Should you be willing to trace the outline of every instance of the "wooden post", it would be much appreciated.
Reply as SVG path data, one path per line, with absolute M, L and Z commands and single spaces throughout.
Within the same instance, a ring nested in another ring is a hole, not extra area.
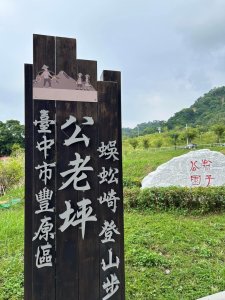
M 25 300 L 58 300 L 71 299 L 88 300 L 125 299 L 124 274 L 124 248 L 122 174 L 121 120 L 121 85 L 120 72 L 110 71 L 103 71 L 102 81 L 97 81 L 97 61 L 76 59 L 76 39 L 34 35 L 34 58 L 33 65 L 25 65 L 25 106 L 26 140 L 25 245 Z

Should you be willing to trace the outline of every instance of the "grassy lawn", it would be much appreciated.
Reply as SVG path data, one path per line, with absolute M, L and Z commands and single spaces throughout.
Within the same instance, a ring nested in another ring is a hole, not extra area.
M 125 212 L 125 245 L 126 267 L 126 291 L 127 299 L 141 300 L 162 299 L 170 300 L 193 299 L 225 289 L 225 251 L 224 247 L 225 237 L 225 215 L 210 215 L 202 217 L 186 216 L 174 213 L 153 213 L 149 211 L 144 213 L 133 211 Z M 0 211 L 0 300 L 23 300 L 23 295 L 22 291 L 23 279 L 23 205 L 18 205 L 13 208 Z
M 166 151 L 160 150 L 156 151 L 148 150 L 138 150 L 140 149 L 132 151 L 127 151 L 125 150 L 123 154 L 123 172 L 124 180 L 128 179 L 140 181 L 150 172 L 155 170 L 161 164 L 166 162 L 176 156 L 179 156 L 183 154 L 188 152 L 188 150 L 182 149 L 172 150 Z
M 23 284 L 23 248 L 24 232 L 23 227 L 24 225 L 23 204 L 19 204 L 12 208 L 5 210 L 0 210 L 0 300 L 18 300 L 22 299 L 23 292 L 22 288 Z
M 194 300 L 203 296 L 225 290 L 225 214 L 214 214 L 203 216 L 186 215 L 176 212 L 164 212 L 138 211 L 132 210 L 125 212 L 125 247 L 126 269 L 126 299 L 131 300 Z M 0 210 L 0 300 L 23 300 L 23 240 L 24 208 L 22 203 L 14 206 L 9 209 Z M 129 182 L 136 181 L 138 182 L 151 171 L 155 170 L 157 166 L 176 156 L 184 154 L 188 150 L 181 149 L 155 152 L 148 150 L 142 150 L 128 151 L 124 149 L 123 157 L 124 171 L 124 179 Z M 5 197 L 0 197 L 0 201 L 24 197 L 22 188 L 9 193 Z
M 202 217 L 184 216 L 172 213 L 154 213 L 148 212 L 141 214 L 137 212 L 130 212 L 125 214 L 126 281 L 127 289 L 127 299 L 184 300 L 188 299 L 193 300 L 225 289 L 225 251 L 224 247 L 225 237 L 225 220 L 224 215 L 213 215 Z

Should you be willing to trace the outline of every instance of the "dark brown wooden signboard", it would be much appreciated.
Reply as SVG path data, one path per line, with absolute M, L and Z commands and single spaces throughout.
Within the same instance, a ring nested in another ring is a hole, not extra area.
M 25 300 L 90 300 L 125 299 L 124 277 L 123 207 L 122 184 L 121 125 L 121 85 L 120 72 L 103 70 L 102 81 L 97 81 L 97 61 L 76 59 L 76 39 L 38 35 L 34 35 L 33 43 L 33 65 L 25 64 L 25 110 L 26 138 L 25 245 Z

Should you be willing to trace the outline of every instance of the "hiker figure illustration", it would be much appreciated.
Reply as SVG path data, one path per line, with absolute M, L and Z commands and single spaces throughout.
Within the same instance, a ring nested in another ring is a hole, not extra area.
M 50 73 L 48 69 L 49 67 L 45 65 L 43 65 L 42 70 L 44 70 L 41 75 L 44 79 L 44 83 L 43 87 L 45 87 L 47 82 L 48 82 L 48 87 L 51 87 L 51 80 L 53 77 Z
M 91 86 L 90 81 L 90 76 L 91 75 L 87 74 L 85 76 L 85 84 L 84 84 L 86 89 L 88 90 Z
M 82 73 L 78 73 L 77 85 L 79 89 L 82 89 L 83 85 L 83 82 L 82 78 L 83 74 Z

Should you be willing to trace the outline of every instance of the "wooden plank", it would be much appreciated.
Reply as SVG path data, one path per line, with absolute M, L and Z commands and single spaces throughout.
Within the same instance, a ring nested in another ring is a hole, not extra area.
M 33 181 L 27 177 L 26 202 L 25 212 L 26 216 L 25 265 L 25 300 L 62 300 L 66 299 L 93 300 L 104 299 L 107 292 L 104 286 L 115 275 L 117 282 L 113 287 L 115 292 L 109 298 L 125 300 L 124 287 L 123 226 L 122 173 L 121 122 L 121 83 L 120 72 L 110 71 L 103 71 L 103 82 L 97 82 L 97 61 L 76 60 L 76 40 L 74 39 L 34 35 L 34 65 L 26 68 L 26 93 L 25 97 L 26 105 L 26 176 L 33 175 Z M 77 74 L 82 72 L 84 80 L 86 74 L 90 75 L 91 84 L 99 92 L 99 103 L 62 101 L 33 100 L 32 105 L 29 101 L 32 97 L 32 68 L 34 80 L 44 64 L 56 75 L 62 70 L 71 77 L 77 80 Z M 76 159 L 79 155 L 82 160 L 90 158 L 84 167 L 91 167 L 91 170 L 83 171 L 88 177 L 75 184 L 72 180 L 65 188 L 65 184 L 72 175 L 61 173 L 73 169 Z M 62 226 L 73 218 L 79 219 L 80 209 L 78 205 L 85 199 L 91 200 L 86 210 L 93 218 L 85 223 L 85 232 L 81 232 L 82 224 L 70 224 L 67 229 L 62 230 Z M 51 124 L 51 132 L 43 134 L 38 133 L 38 126 L 32 125 L 35 120 L 40 120 L 40 115 L 42 110 L 48 111 L 50 121 L 56 119 L 56 126 Z M 36 213 L 40 208 L 37 195 L 46 188 L 53 192 L 50 208 L 55 207 L 55 211 L 46 210 Z M 113 235 L 115 242 L 102 243 L 103 235 L 99 236 L 106 221 L 115 223 L 117 234 Z M 48 241 L 52 246 L 49 257 L 51 266 L 38 266 L 38 252 Z M 110 170 L 114 171 L 118 182 L 104 182 L 100 184 L 102 170 Z M 105 147 L 110 142 L 115 142 L 116 154 L 107 158 L 100 155 L 101 149 Z M 46 242 L 40 235 L 41 225 L 47 218 L 53 226 L 50 231 Z M 116 207 L 112 207 L 106 200 L 101 203 L 100 198 L 113 190 L 117 197 Z M 57 165 L 49 167 L 53 173 L 50 180 L 43 181 L 43 173 L 39 170 L 44 163 Z M 55 142 L 48 151 L 49 155 L 45 156 L 39 145 L 46 140 Z M 77 138 L 82 138 L 68 146 L 63 143 L 78 130 Z M 118 265 L 105 270 L 103 266 L 109 263 L 111 250 L 113 262 L 120 260 Z M 69 218 L 65 214 L 70 206 L 73 211 Z M 78 189 L 88 181 L 90 188 Z M 67 126 L 65 124 L 72 116 L 75 121 Z M 32 203 L 27 201 L 32 193 Z M 93 120 L 93 124 L 84 124 L 88 121 Z M 56 231 L 56 235 L 52 237 L 51 233 Z M 86 144 L 83 137 L 87 138 Z M 118 160 L 113 158 L 117 156 Z
M 122 156 L 122 123 L 121 100 L 121 71 L 103 70 L 101 77 L 101 80 L 106 81 L 117 82 L 117 102 L 116 106 L 117 112 L 117 121 L 116 121 L 118 136 L 117 142 L 119 155 L 119 159 L 118 166 L 120 171 L 118 176 L 119 178 L 118 193 L 121 200 L 119 209 L 120 211 L 120 216 L 118 221 L 119 223 L 119 228 L 123 229 L 119 240 L 120 245 L 121 269 L 121 278 L 123 283 L 121 286 L 122 291 L 121 292 L 122 299 L 125 299 L 125 277 L 124 254 L 124 218 L 123 214 L 124 210 L 123 203 L 123 179 Z
M 90 206 L 93 210 L 91 215 L 96 215 L 97 221 L 89 222 L 86 223 L 85 236 L 83 240 L 80 229 L 78 233 L 79 241 L 78 248 L 79 246 L 79 259 L 78 263 L 79 267 L 79 300 L 84 300 L 89 299 L 96 300 L 100 300 L 99 289 L 99 268 L 100 264 L 99 257 L 99 251 L 98 236 L 99 230 L 98 213 L 97 192 L 98 188 L 97 179 L 97 157 L 96 153 L 97 147 L 97 126 L 98 122 L 97 117 L 97 103 L 85 102 L 87 103 L 77 103 L 77 109 L 78 123 L 80 124 L 84 121 L 83 117 L 92 117 L 95 125 L 89 126 L 82 125 L 82 134 L 84 134 L 91 140 L 87 148 L 83 142 L 79 143 L 79 152 L 84 157 L 90 156 L 90 162 L 89 164 L 94 170 L 86 173 L 88 182 L 90 186 L 90 189 L 86 191 L 78 191 L 78 201 L 82 201 L 84 198 L 90 200 L 91 202 Z M 77 63 L 77 72 L 90 75 L 91 83 L 96 89 L 97 83 L 97 65 L 96 61 L 78 60 Z
M 42 67 L 44 64 L 48 66 L 50 71 L 53 71 L 55 74 L 55 37 L 51 36 L 40 35 L 34 34 L 33 37 L 33 79 L 35 79 L 36 75 L 41 71 Z
M 115 228 L 118 233 L 114 232 L 112 237 L 116 242 L 111 241 L 103 243 L 104 238 L 104 234 L 101 235 L 99 239 L 100 247 L 100 259 L 104 259 L 104 263 L 108 264 L 111 250 L 112 248 L 112 261 L 116 262 L 118 258 L 120 259 L 119 267 L 114 267 L 104 270 L 101 266 L 100 271 L 100 290 L 101 288 L 100 298 L 103 299 L 106 295 L 106 289 L 103 288 L 103 284 L 107 282 L 107 277 L 110 282 L 115 274 L 120 283 L 116 285 L 120 288 L 113 294 L 112 299 L 122 300 L 125 299 L 124 290 L 124 275 L 123 238 L 123 209 L 122 186 L 122 156 L 120 142 L 120 127 L 118 124 L 118 119 L 120 115 L 120 104 L 118 94 L 119 85 L 115 82 L 98 82 L 98 93 L 99 97 L 98 108 L 99 136 L 99 146 L 103 145 L 108 145 L 109 141 L 116 141 L 116 147 L 118 151 L 117 158 L 120 160 L 114 160 L 113 157 L 106 159 L 106 157 L 99 158 L 99 173 L 103 172 L 104 170 L 108 172 L 112 169 L 112 173 L 116 175 L 112 178 L 118 179 L 118 182 L 107 182 L 99 183 L 99 197 L 103 197 L 105 192 L 107 194 L 113 190 L 116 194 L 114 195 L 120 199 L 116 203 L 117 207 L 115 211 L 105 202 L 100 205 L 100 219 L 101 231 L 104 227 L 105 221 L 116 226 Z
M 71 226 L 62 232 L 58 229 L 63 225 L 64 220 L 60 219 L 59 215 L 66 211 L 66 206 L 65 201 L 70 201 L 72 207 L 75 211 L 77 204 L 77 193 L 71 184 L 66 189 L 59 190 L 63 182 L 66 182 L 67 178 L 62 178 L 61 173 L 69 169 L 69 162 L 75 159 L 75 153 L 79 147 L 75 144 L 70 146 L 64 146 L 64 141 L 73 134 L 75 128 L 74 124 L 62 131 L 61 127 L 71 115 L 74 116 L 77 114 L 77 103 L 68 101 L 57 101 L 56 104 L 57 128 L 57 180 L 56 184 L 57 194 L 56 202 L 57 226 L 56 236 L 57 240 L 57 245 L 56 260 L 57 264 L 56 275 L 56 300 L 73 299 L 78 299 L 79 288 L 78 287 L 78 245 L 78 228 Z M 56 72 L 64 71 L 71 77 L 75 78 L 76 74 L 76 40 L 73 39 L 61 38 L 56 37 Z
M 43 163 L 51 164 L 56 162 L 55 151 L 55 144 L 47 151 L 48 155 L 45 157 L 44 152 L 37 149 L 38 143 L 44 142 L 44 139 L 51 140 L 55 140 L 55 125 L 50 125 L 50 133 L 39 133 L 39 125 L 33 125 L 34 135 L 33 146 L 34 160 L 33 164 L 34 170 L 33 211 L 32 210 L 33 218 L 33 291 L 32 300 L 55 300 L 55 236 L 50 235 L 41 238 L 40 236 L 36 237 L 36 233 L 38 233 L 41 227 L 42 220 L 46 219 L 54 226 L 49 233 L 55 233 L 55 212 L 47 211 L 37 213 L 40 208 L 40 203 L 36 200 L 39 193 L 44 191 L 44 188 L 53 192 L 49 207 L 49 209 L 55 208 L 55 167 L 49 167 L 52 171 L 52 175 L 51 179 L 44 182 L 44 175 L 41 177 L 41 169 L 34 169 L 45 164 Z M 44 64 L 48 66 L 51 71 L 55 73 L 55 38 L 47 36 L 34 35 L 33 62 L 33 76 L 34 80 Z M 42 110 L 48 111 L 49 120 L 55 120 L 55 105 L 54 101 L 48 101 L 44 100 L 33 100 L 34 104 L 33 121 L 40 121 L 40 115 Z M 43 248 L 50 243 L 49 255 L 52 257 L 49 257 L 51 266 L 38 266 L 38 255 L 43 255 Z
M 24 255 L 25 259 L 24 270 L 24 299 L 28 300 L 32 299 L 32 237 L 32 200 L 33 180 L 32 182 L 33 174 L 33 150 L 32 152 L 33 144 L 33 123 L 32 125 L 33 117 L 33 111 L 32 90 L 32 86 L 33 72 L 31 64 L 25 64 L 25 240 Z

